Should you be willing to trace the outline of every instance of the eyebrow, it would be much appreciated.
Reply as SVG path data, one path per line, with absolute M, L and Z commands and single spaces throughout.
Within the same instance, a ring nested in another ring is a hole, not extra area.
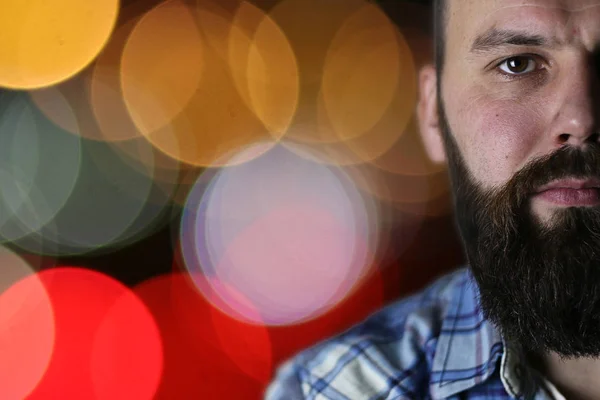
M 556 44 L 556 41 L 552 41 L 543 36 L 514 30 L 501 30 L 494 28 L 492 28 L 476 38 L 471 47 L 471 52 L 476 53 L 482 53 L 491 51 L 499 47 L 510 45 L 523 46 L 546 46 Z

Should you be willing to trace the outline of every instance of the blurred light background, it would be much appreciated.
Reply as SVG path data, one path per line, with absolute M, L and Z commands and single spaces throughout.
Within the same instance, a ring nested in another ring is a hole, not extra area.
M 432 59 L 430 11 L 425 1 L 306 0 L 3 0 L 0 10 L 0 350 L 0 399 L 260 399 L 277 366 L 295 353 L 358 322 L 382 306 L 416 290 L 464 261 L 452 220 L 449 186 L 444 167 L 429 163 L 421 144 L 414 115 L 419 67 Z

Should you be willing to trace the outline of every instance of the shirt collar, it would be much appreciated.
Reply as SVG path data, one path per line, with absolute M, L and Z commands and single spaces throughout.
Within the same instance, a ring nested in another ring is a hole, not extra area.
M 485 319 L 480 306 L 479 297 L 479 289 L 468 267 L 466 274 L 462 274 L 460 280 L 453 286 L 448 298 L 447 308 L 442 320 L 441 329 L 432 363 L 429 388 L 433 400 L 441 400 L 467 390 L 489 379 L 496 370 L 500 358 L 500 378 L 505 389 L 511 397 L 531 396 L 536 391 L 536 383 L 534 371 L 527 367 L 523 353 L 520 349 L 504 340 L 495 326 Z

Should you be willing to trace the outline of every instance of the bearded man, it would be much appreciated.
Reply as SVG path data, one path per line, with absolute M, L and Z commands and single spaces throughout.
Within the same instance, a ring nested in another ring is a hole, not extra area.
M 596 0 L 438 0 L 435 5 L 435 65 L 424 67 L 420 74 L 420 98 L 417 109 L 423 142 L 432 161 L 447 162 L 451 180 L 456 217 L 469 265 L 437 280 L 423 291 L 391 305 L 345 333 L 304 352 L 283 366 L 267 392 L 267 399 L 575 399 L 600 399 L 600 145 L 599 140 L 600 2 Z

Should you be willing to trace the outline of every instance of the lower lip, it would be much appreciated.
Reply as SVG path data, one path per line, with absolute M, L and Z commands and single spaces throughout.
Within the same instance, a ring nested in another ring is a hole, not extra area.
M 535 196 L 539 198 L 557 205 L 566 206 L 593 206 L 600 205 L 600 188 L 584 188 L 580 189 L 564 188 L 557 188 L 544 191 Z

